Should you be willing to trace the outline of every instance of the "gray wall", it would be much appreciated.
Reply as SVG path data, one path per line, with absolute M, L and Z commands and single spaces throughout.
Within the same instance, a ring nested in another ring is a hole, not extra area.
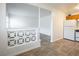
M 33 17 L 29 16 L 31 17 L 25 16 L 20 16 L 12 15 L 14 16 L 9 16 L 9 20 L 10 22 L 9 27 L 12 28 L 24 28 L 29 27 L 34 28 L 32 27 L 37 28 L 38 26 L 38 17 Z
M 51 36 L 51 12 L 47 10 L 43 9 L 40 9 L 40 17 L 41 15 L 40 20 L 40 33 Z
M 28 45 L 25 44 L 20 46 L 12 47 L 13 48 L 8 47 L 7 40 L 7 31 L 8 29 L 6 27 L 6 4 L 4 3 L 1 4 L 0 2 L 0 55 L 15 55 L 22 52 L 30 50 L 41 46 L 40 45 L 39 36 L 37 40 L 38 41 L 36 41 L 32 43 L 26 44 Z M 35 28 L 35 30 L 36 30 L 38 34 L 37 35 L 39 34 L 38 28 Z

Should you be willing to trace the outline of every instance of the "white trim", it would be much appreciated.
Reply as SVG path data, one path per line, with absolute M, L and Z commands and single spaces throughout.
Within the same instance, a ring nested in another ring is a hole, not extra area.
M 54 39 L 53 42 L 63 39 L 64 38 L 57 38 L 59 39 Z
M 39 36 L 38 34 L 39 38 L 39 41 L 41 41 L 40 38 L 40 7 L 38 7 L 38 17 L 39 23 L 38 21 L 39 27 L 38 25 L 39 32 Z
M 51 13 L 51 41 L 49 42 L 53 42 L 53 23 L 52 14 L 52 10 Z

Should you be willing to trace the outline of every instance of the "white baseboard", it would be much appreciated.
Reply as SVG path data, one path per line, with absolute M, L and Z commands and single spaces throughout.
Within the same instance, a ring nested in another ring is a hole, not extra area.
M 54 42 L 57 41 L 61 39 L 63 39 L 63 36 L 62 38 L 54 39 L 53 43 Z

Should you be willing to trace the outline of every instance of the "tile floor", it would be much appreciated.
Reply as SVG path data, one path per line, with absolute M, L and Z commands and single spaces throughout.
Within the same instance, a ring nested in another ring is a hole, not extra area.
M 61 39 L 52 43 L 42 42 L 41 41 L 42 45 L 42 46 L 38 48 L 34 49 L 30 51 L 19 54 L 18 56 L 79 56 L 79 42 L 76 42 L 64 39 Z

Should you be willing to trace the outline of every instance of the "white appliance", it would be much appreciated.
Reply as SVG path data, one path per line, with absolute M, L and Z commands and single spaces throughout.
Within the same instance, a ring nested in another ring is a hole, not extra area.
M 64 20 L 64 38 L 71 40 L 74 40 L 74 30 L 76 27 L 76 20 Z

